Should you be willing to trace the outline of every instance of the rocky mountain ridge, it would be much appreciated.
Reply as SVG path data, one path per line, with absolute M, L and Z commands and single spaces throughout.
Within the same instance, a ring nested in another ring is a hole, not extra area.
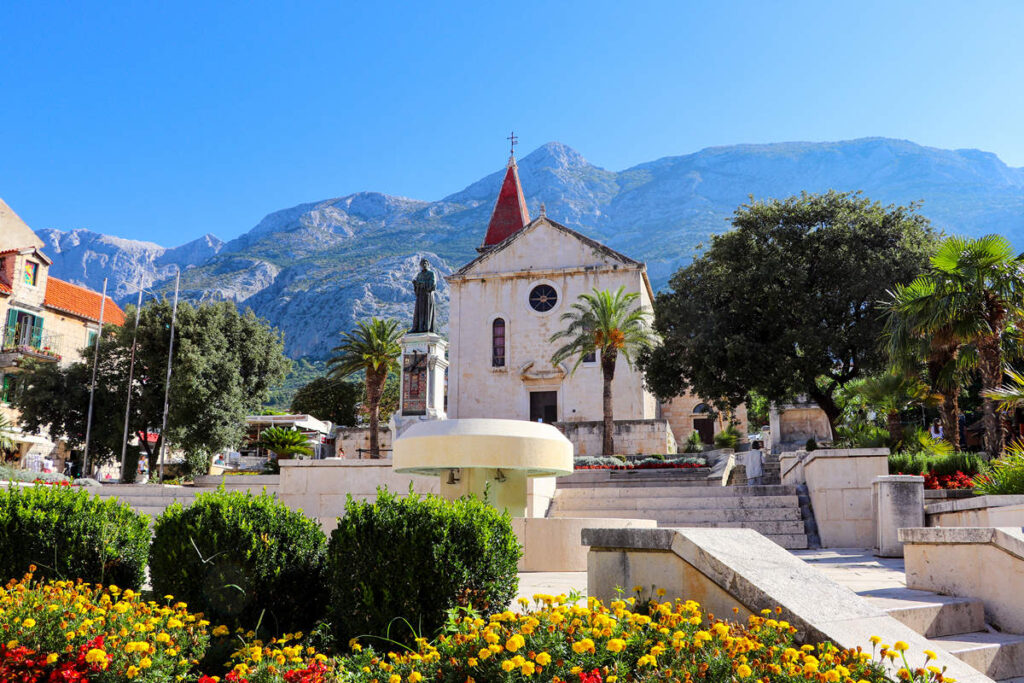
M 39 230 L 58 276 L 99 289 L 103 276 L 111 278 L 112 291 L 121 300 L 133 300 L 138 282 L 166 291 L 177 266 L 182 269 L 182 291 L 190 299 L 224 298 L 248 306 L 285 331 L 287 352 L 294 357 L 324 357 L 337 342 L 338 334 L 369 314 L 411 317 L 412 292 L 409 285 L 421 257 L 426 257 L 442 275 L 475 257 L 504 174 L 503 166 L 493 173 L 434 203 L 368 191 L 299 205 L 271 213 L 246 233 L 226 243 L 210 235 L 173 249 L 84 231 Z M 550 142 L 519 160 L 519 174 L 530 211 L 535 217 L 542 201 L 550 217 L 647 263 L 653 286 L 661 289 L 675 269 L 689 262 L 696 248 L 711 235 L 726 230 L 731 213 L 749 198 L 784 197 L 804 191 L 858 190 L 883 203 L 923 202 L 921 210 L 939 229 L 970 235 L 1000 232 L 1024 248 L 1024 169 L 1008 167 L 993 154 L 974 150 L 944 150 L 886 138 L 868 138 L 843 142 L 742 145 L 709 148 L 693 154 L 663 158 L 614 173 L 596 166 L 562 143 Z M 446 319 L 447 293 L 442 280 L 440 313 Z

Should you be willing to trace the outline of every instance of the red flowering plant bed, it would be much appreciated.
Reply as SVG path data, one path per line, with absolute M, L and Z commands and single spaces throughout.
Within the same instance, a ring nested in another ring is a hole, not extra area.
M 664 459 L 652 457 L 631 460 L 605 456 L 598 457 L 579 457 L 575 459 L 575 470 L 636 470 L 659 469 L 690 469 L 708 467 L 705 458 L 692 456 Z
M 924 485 L 926 489 L 934 490 L 967 489 L 972 489 L 975 485 L 973 478 L 959 471 L 951 475 L 936 475 L 933 471 L 923 475 L 925 479 Z

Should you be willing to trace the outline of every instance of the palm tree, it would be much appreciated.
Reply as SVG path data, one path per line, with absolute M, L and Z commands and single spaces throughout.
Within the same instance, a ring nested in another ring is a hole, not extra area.
M 550 337 L 549 342 L 564 340 L 564 344 L 556 350 L 551 359 L 553 366 L 575 357 L 570 374 L 575 372 L 588 355 L 599 354 L 603 382 L 603 433 L 602 450 L 605 455 L 614 454 L 613 431 L 612 383 L 617 357 L 622 355 L 631 368 L 634 357 L 639 351 L 650 348 L 658 342 L 651 329 L 650 322 L 651 313 L 634 302 L 640 297 L 638 293 L 625 293 L 621 286 L 614 294 L 607 290 L 594 290 L 589 294 L 582 294 L 559 319 L 568 326 Z
M 13 426 L 6 413 L 0 412 L 0 464 L 5 460 L 3 456 L 7 453 L 15 450 L 16 445 L 12 437 L 13 431 Z
M 368 322 L 359 322 L 355 330 L 342 334 L 342 344 L 332 350 L 335 355 L 327 361 L 330 368 L 329 376 L 338 379 L 343 379 L 362 371 L 365 375 L 365 392 L 370 425 L 370 458 L 379 458 L 379 406 L 389 372 L 399 369 L 398 359 L 401 353 L 400 341 L 406 331 L 399 328 L 397 321 L 389 319 L 384 320 L 374 317 Z
M 893 372 L 888 372 L 883 374 L 866 378 L 855 383 L 851 388 L 853 393 L 861 397 L 866 404 L 884 414 L 886 418 L 886 428 L 889 433 L 890 441 L 895 444 L 903 438 L 903 431 L 899 413 L 914 405 L 931 404 L 942 400 L 942 396 L 933 394 L 929 389 L 916 375 L 908 376 Z
M 959 324 L 957 333 L 977 348 L 984 402 L 985 449 L 995 458 L 1003 451 L 1003 440 L 995 400 L 986 393 L 998 390 L 1003 379 L 1003 339 L 1009 325 L 1024 313 L 1024 257 L 1015 254 L 1010 242 L 1000 235 L 988 235 L 977 239 L 950 237 L 943 242 L 931 260 L 929 276 L 934 282 L 940 305 L 952 312 Z
M 944 438 L 950 442 L 955 450 L 959 450 L 959 409 L 958 398 L 964 367 L 971 356 L 963 354 L 966 339 L 960 334 L 962 326 L 955 317 L 957 312 L 943 306 L 937 296 L 935 282 L 926 276 L 920 276 L 907 285 L 898 285 L 889 293 L 890 299 L 883 304 L 885 318 L 884 340 L 895 374 L 913 376 L 923 364 L 932 390 L 941 396 L 940 414 L 943 425 Z
M 261 432 L 258 444 L 274 453 L 281 460 L 297 454 L 310 455 L 314 452 L 308 445 L 307 437 L 298 430 L 279 427 L 271 427 Z

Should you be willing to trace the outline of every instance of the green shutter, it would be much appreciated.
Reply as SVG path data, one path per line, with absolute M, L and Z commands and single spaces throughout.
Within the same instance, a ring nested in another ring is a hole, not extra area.
M 2 336 L 3 345 L 6 347 L 14 346 L 17 342 L 16 337 L 17 311 L 12 308 L 8 310 L 8 315 L 6 325 Z
M 41 348 L 42 342 L 43 318 L 34 315 L 31 330 L 31 341 L 30 343 L 32 347 L 37 349 Z

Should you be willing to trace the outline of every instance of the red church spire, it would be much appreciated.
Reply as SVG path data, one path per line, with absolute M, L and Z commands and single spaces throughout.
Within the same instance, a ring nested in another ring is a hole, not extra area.
M 494 246 L 521 229 L 531 221 L 520 183 L 514 153 L 510 157 L 504 179 L 492 215 L 483 244 L 484 249 Z

